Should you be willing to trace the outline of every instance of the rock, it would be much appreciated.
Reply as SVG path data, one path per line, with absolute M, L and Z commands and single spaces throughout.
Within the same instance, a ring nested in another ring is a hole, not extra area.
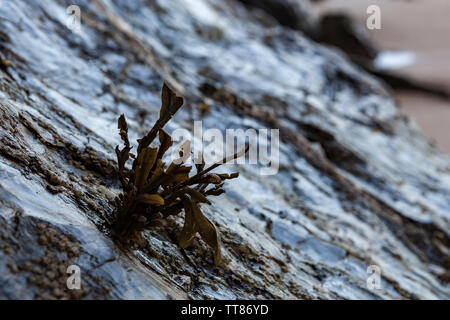
M 184 298 L 253 299 L 360 299 L 449 298 L 450 166 L 450 159 L 437 150 L 395 104 L 389 92 L 373 77 L 360 70 L 339 53 L 315 43 L 297 31 L 277 23 L 262 23 L 271 19 L 263 13 L 256 14 L 238 1 L 205 0 L 139 1 L 78 1 L 81 11 L 81 29 L 66 28 L 68 1 L 34 1 L 16 0 L 0 5 L 0 53 L 3 60 L 0 76 L 0 298 L 146 299 Z M 123 112 L 127 117 L 132 144 L 152 126 L 159 113 L 161 85 L 165 79 L 187 103 L 166 128 L 169 134 L 178 128 L 192 128 L 192 121 L 202 119 L 204 128 L 280 128 L 280 170 L 276 175 L 262 176 L 259 165 L 229 165 L 230 172 L 240 171 L 240 178 L 226 182 L 227 193 L 212 199 L 213 206 L 201 208 L 220 230 L 227 267 L 214 267 L 211 250 L 199 239 L 183 252 L 176 243 L 182 217 L 170 219 L 125 244 L 113 241 L 107 223 L 114 208 L 114 197 L 119 194 L 114 147 L 120 143 L 116 120 Z M 69 266 L 79 266 L 81 289 L 68 289 Z M 382 274 L 379 289 L 367 285 L 375 266 Z M 209 106 L 206 112 L 195 107 L 203 103 Z
M 371 61 L 377 57 L 379 50 L 370 38 L 367 29 L 357 23 L 348 15 L 341 13 L 330 13 L 321 17 L 319 23 L 317 40 L 337 47 L 349 55 L 361 59 L 366 59 Z
M 310 0 L 237 0 L 251 8 L 255 8 L 263 10 L 267 14 L 274 18 L 279 24 L 289 28 L 302 31 L 309 35 L 314 34 L 319 26 L 317 20 L 310 7 Z
M 174 281 L 185 290 L 189 292 L 192 288 L 192 281 L 190 277 L 188 276 L 183 275 L 179 275 L 179 276 L 174 277 Z

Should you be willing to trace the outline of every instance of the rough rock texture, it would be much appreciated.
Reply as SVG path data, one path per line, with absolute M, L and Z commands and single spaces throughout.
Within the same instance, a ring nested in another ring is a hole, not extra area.
M 66 28 L 66 9 L 72 2 L 60 0 L 0 1 L 0 128 L 0 298 L 193 298 L 358 299 L 449 298 L 450 161 L 426 140 L 379 82 L 349 63 L 344 57 L 305 38 L 300 31 L 285 28 L 261 11 L 249 10 L 237 0 L 157 0 L 143 1 L 108 0 L 78 1 L 82 14 L 82 30 L 74 32 Z M 168 132 L 180 127 L 191 128 L 194 120 L 202 119 L 205 128 L 280 128 L 280 172 L 274 176 L 261 176 L 256 165 L 229 166 L 241 172 L 239 179 L 227 182 L 227 193 L 213 200 L 213 205 L 202 209 L 221 231 L 228 267 L 216 268 L 212 261 L 212 251 L 197 237 L 194 246 L 182 251 L 176 244 L 183 217 L 172 218 L 127 244 L 114 242 L 105 223 L 113 210 L 113 198 L 120 192 L 115 169 L 114 146 L 120 143 L 116 119 L 122 112 L 127 116 L 132 142 L 145 133 L 158 116 L 159 94 L 164 79 L 186 99 L 186 105 L 168 126 Z M 66 268 L 74 263 L 81 268 L 82 290 L 68 290 Z M 368 265 L 381 267 L 381 290 L 371 290 L 366 286 Z M 202 102 L 211 106 L 210 112 L 200 112 Z

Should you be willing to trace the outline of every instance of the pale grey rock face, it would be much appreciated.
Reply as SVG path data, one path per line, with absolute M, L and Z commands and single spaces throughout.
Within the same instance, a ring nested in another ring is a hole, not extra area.
M 66 27 L 68 1 L 0 1 L 0 53 L 3 60 L 0 84 L 0 298 L 189 298 L 364 299 L 449 298 L 450 161 L 424 138 L 413 122 L 397 107 L 390 94 L 379 82 L 352 65 L 342 56 L 307 39 L 300 32 L 283 27 L 261 12 L 248 11 L 240 2 L 230 0 L 78 1 L 81 11 L 81 29 L 73 31 Z M 115 172 L 114 147 L 121 142 L 117 130 L 117 116 L 126 114 L 133 143 L 150 128 L 158 116 L 161 87 L 164 79 L 186 99 L 186 105 L 166 128 L 169 132 L 182 127 L 190 129 L 194 120 L 202 119 L 204 128 L 280 128 L 280 171 L 274 176 L 261 176 L 258 165 L 229 165 L 224 169 L 242 173 L 238 179 L 227 182 L 225 195 L 212 199 L 213 205 L 201 207 L 221 232 L 227 267 L 217 269 L 212 262 L 212 251 L 199 238 L 184 252 L 176 244 L 183 219 L 179 216 L 143 233 L 139 241 L 115 244 L 105 223 L 114 209 L 114 198 L 120 191 Z M 66 285 L 68 265 L 80 266 L 82 290 L 69 290 Z M 379 266 L 382 275 L 379 290 L 367 287 L 369 265 Z M 196 107 L 203 101 L 212 107 L 204 116 Z

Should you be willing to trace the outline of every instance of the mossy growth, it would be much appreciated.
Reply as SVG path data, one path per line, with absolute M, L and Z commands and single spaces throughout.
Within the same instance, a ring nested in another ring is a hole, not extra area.
M 159 118 L 147 135 L 138 140 L 137 155 L 132 154 L 128 134 L 128 126 L 124 115 L 119 116 L 118 125 L 121 138 L 124 143 L 123 149 L 116 147 L 118 170 L 122 189 L 122 193 L 116 198 L 116 209 L 114 213 L 113 229 L 116 235 L 121 238 L 128 237 L 134 232 L 151 227 L 153 220 L 179 214 L 184 210 L 185 215 L 184 224 L 179 239 L 179 245 L 183 248 L 189 246 L 197 233 L 210 246 L 214 249 L 214 261 L 216 265 L 222 264 L 220 235 L 212 222 L 205 217 L 200 208 L 199 203 L 210 204 L 208 196 L 217 196 L 225 192 L 223 188 L 225 180 L 237 178 L 240 173 L 224 174 L 213 174 L 212 170 L 225 163 L 245 154 L 248 150 L 248 146 L 243 150 L 223 159 L 206 168 L 204 158 L 200 154 L 195 160 L 196 173 L 191 175 L 192 166 L 186 165 L 186 161 L 191 155 L 191 151 L 180 151 L 179 157 L 167 165 L 163 161 L 163 156 L 173 144 L 172 138 L 163 128 L 183 104 L 183 99 L 176 94 L 164 83 L 161 96 L 162 104 Z M 130 158 L 134 159 L 129 170 L 125 165 Z M 158 136 L 159 140 L 159 146 L 150 146 Z

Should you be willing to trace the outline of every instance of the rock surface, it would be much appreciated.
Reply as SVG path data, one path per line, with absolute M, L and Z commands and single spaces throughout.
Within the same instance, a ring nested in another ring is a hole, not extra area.
M 0 127 L 0 298 L 104 298 L 331 299 L 369 299 L 450 298 L 449 276 L 450 256 L 450 161 L 425 139 L 415 124 L 398 109 L 389 92 L 376 80 L 348 62 L 342 55 L 308 40 L 300 31 L 286 28 L 262 11 L 250 10 L 237 0 L 153 1 L 97 0 L 77 2 L 81 9 L 81 30 L 66 28 L 68 0 L 2 1 L 0 7 Z M 169 132 L 181 127 L 191 129 L 194 120 L 202 119 L 204 128 L 280 128 L 280 171 L 276 175 L 262 176 L 255 165 L 228 166 L 242 175 L 226 184 L 227 193 L 211 200 L 213 205 L 202 210 L 220 229 L 227 266 L 219 269 L 212 263 L 212 252 L 198 237 L 192 247 L 182 251 L 176 244 L 183 217 L 171 218 L 128 244 L 114 242 L 105 223 L 112 213 L 119 187 L 115 171 L 114 147 L 121 142 L 117 130 L 117 116 L 126 113 L 132 142 L 144 134 L 157 118 L 160 103 L 159 94 L 164 79 L 186 99 L 186 105 L 167 127 Z M 82 290 L 69 290 L 66 285 L 68 265 L 80 266 Z M 369 289 L 366 283 L 370 264 L 381 269 L 381 289 Z M 204 104 L 211 106 L 206 114 L 198 107 Z

